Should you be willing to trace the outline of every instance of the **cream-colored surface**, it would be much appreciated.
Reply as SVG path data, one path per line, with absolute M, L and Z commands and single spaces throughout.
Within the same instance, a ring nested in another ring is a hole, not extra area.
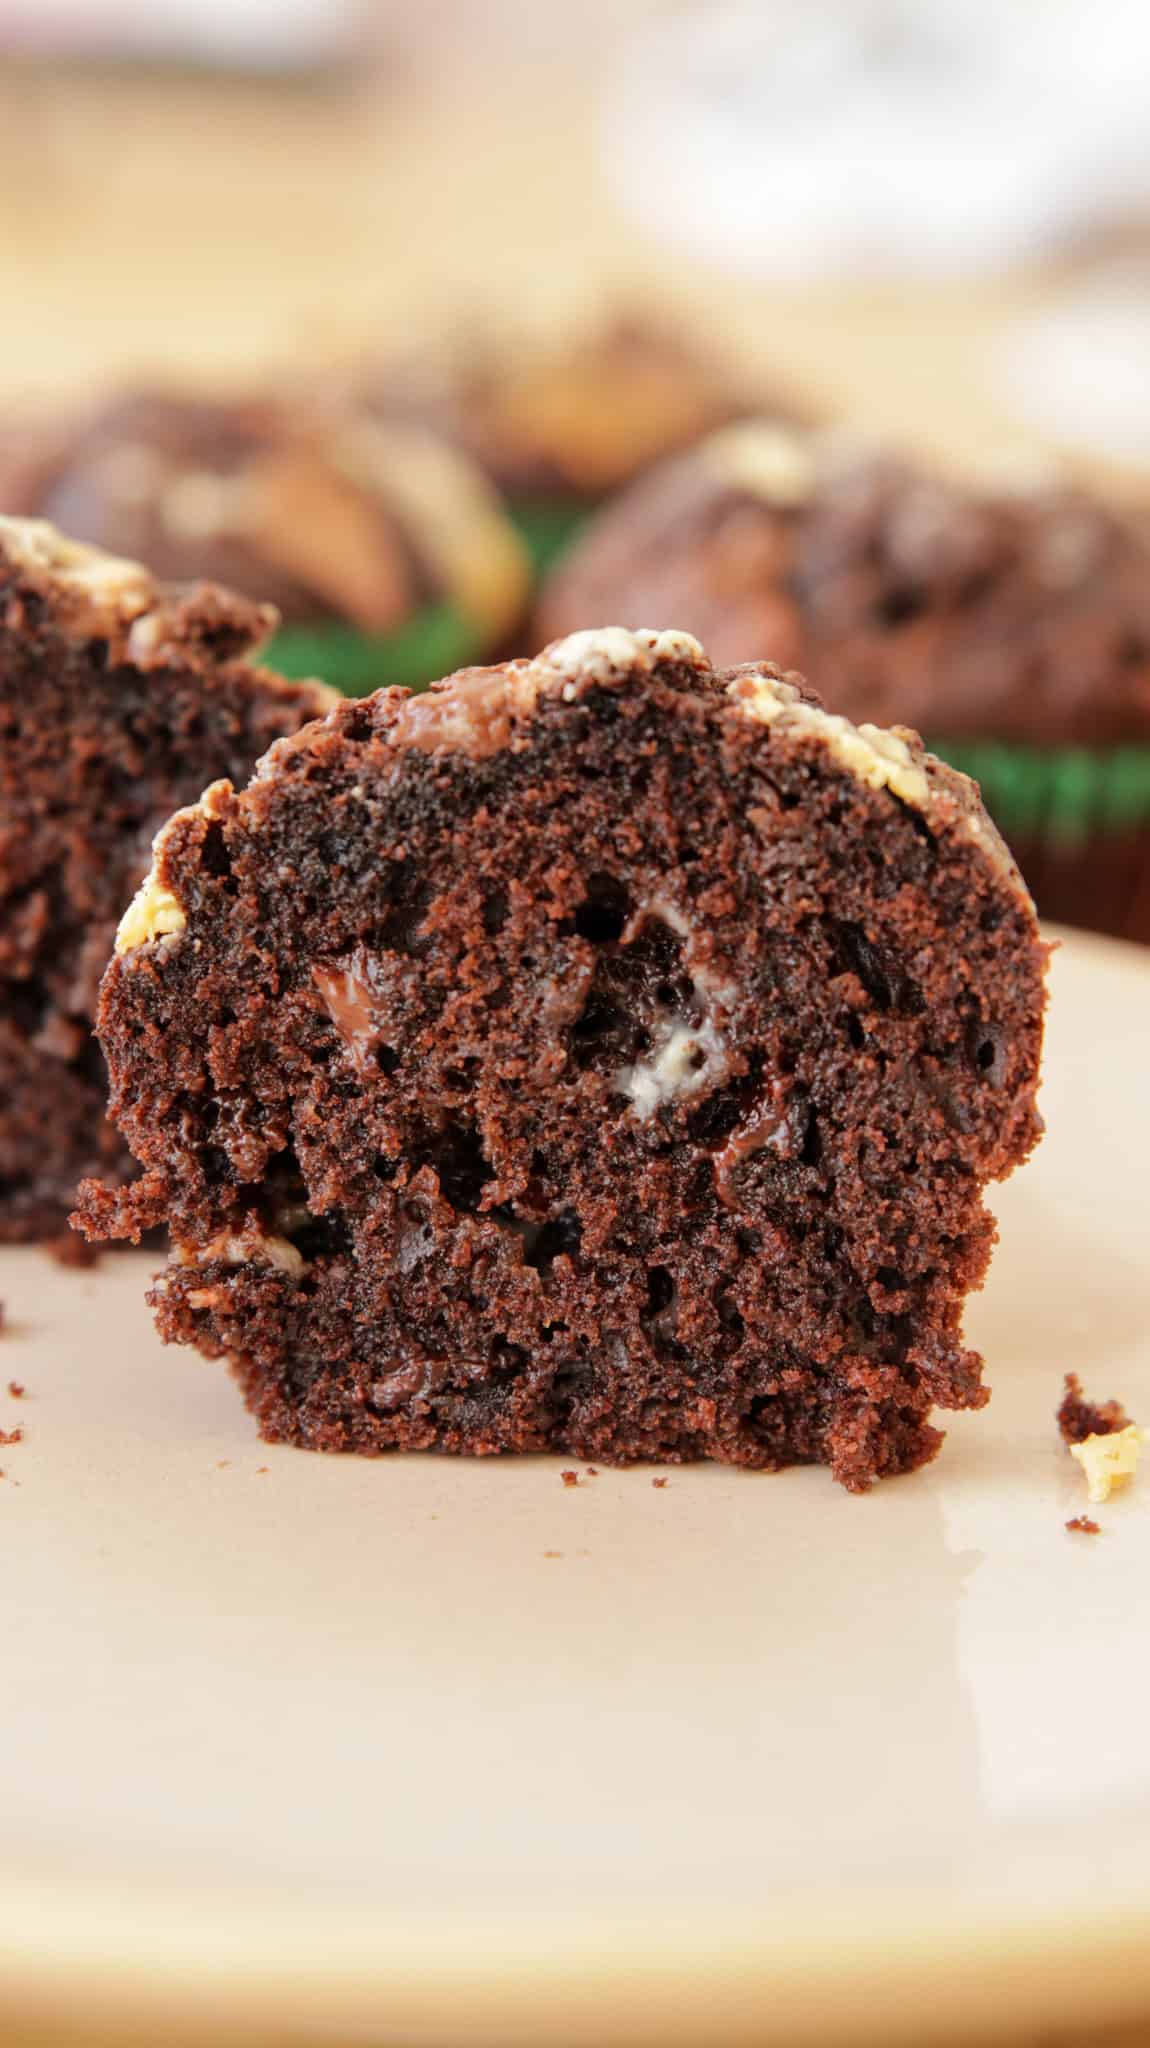
M 275 1268 L 297 1283 L 302 1279 L 306 1269 L 302 1255 L 290 1241 L 278 1235 L 268 1235 L 253 1227 L 245 1230 L 242 1235 L 224 1235 L 214 1238 L 202 1247 L 179 1245 L 174 1247 L 171 1263 L 175 1265 L 201 1264 L 216 1260 L 235 1266 L 251 1263 Z
M 117 955 L 126 954 L 140 946 L 162 938 L 180 935 L 186 927 L 188 917 L 182 903 L 161 877 L 165 844 L 172 831 L 184 821 L 197 816 L 216 817 L 231 795 L 231 784 L 224 778 L 209 785 L 197 802 L 175 811 L 155 835 L 152 844 L 152 859 L 148 872 L 122 916 L 117 929 L 114 950 Z M 332 692 L 332 702 L 339 701 Z
M 363 417 L 348 423 L 334 445 L 349 475 L 378 490 L 384 502 L 397 508 L 424 563 L 438 569 L 447 597 L 494 642 L 513 629 L 528 599 L 532 572 L 525 548 L 486 477 L 452 446 L 415 424 Z
M 1089 1498 L 1094 1505 L 1109 1501 L 1114 1486 L 1134 1477 L 1138 1469 L 1140 1454 L 1143 1445 L 1150 1442 L 1150 1431 L 1131 1424 L 1122 1429 L 1107 1434 L 1093 1435 L 1069 1447 L 1071 1456 L 1078 1462 L 1087 1481 Z
M 305 366 L 325 344 L 341 350 L 385 336 L 404 343 L 458 324 L 464 351 L 468 308 L 568 332 L 611 296 L 690 310 L 741 364 L 850 411 L 873 436 L 895 435 L 964 464 L 1027 462 L 1047 445 L 993 398 L 993 355 L 1015 320 L 1048 306 L 1060 287 L 1057 275 L 1026 275 L 982 286 L 774 289 L 728 278 L 656 246 L 617 214 L 597 163 L 597 52 L 580 36 L 582 60 L 540 73 L 521 60 L 539 41 L 537 7 L 509 56 L 481 74 L 458 60 L 457 37 L 430 75 L 399 61 L 338 91 L 107 75 L 71 80 L 12 67 L 0 81 L 0 183 L 6 303 L 18 311 L 0 325 L 0 394 L 43 393 L 157 369 L 211 383 L 264 364 L 270 351 Z
M 1145 1736 L 1150 1488 L 1128 1485 L 1098 1512 L 1099 1538 L 1066 1535 L 1083 1487 L 1054 1427 L 1064 1371 L 1150 1417 L 1149 1293 L 1141 1164 L 1149 1143 L 1150 956 L 1074 938 L 1054 958 L 1045 1142 L 1033 1165 L 998 1193 L 1003 1238 L 989 1286 L 968 1318 L 996 1389 L 989 1411 L 956 1419 L 936 1465 L 855 1501 L 815 1470 L 766 1477 L 721 1470 L 607 1472 L 562 1486 L 559 1461 L 328 1460 L 259 1444 L 221 1367 L 157 1344 L 140 1294 L 154 1259 L 114 1254 L 93 1272 L 62 1271 L 33 1251 L 0 1252 L 9 1326 L 0 1345 L 0 1426 L 23 1425 L 26 1441 L 0 1452 L 6 1646 L 0 1729 L 0 2034 L 14 2041 L 152 2047 L 536 2047 L 689 2048 L 1066 2040 L 1150 2013 L 1150 1763 Z
M 153 865 L 120 920 L 115 937 L 115 953 L 121 955 L 160 938 L 177 935 L 185 929 L 187 920 L 183 906 L 171 890 L 159 881 Z
M 794 507 L 804 504 L 812 494 L 818 474 L 817 444 L 799 433 L 768 420 L 738 422 L 713 434 L 703 445 L 702 454 L 708 468 L 729 485 L 745 490 L 775 506 Z
M 842 715 L 829 713 L 803 699 L 794 685 L 773 677 L 753 675 L 739 678 L 728 686 L 728 695 L 750 717 L 761 723 L 811 735 L 822 745 L 837 765 L 876 790 L 885 788 L 916 809 L 925 810 L 930 802 L 930 785 L 924 770 L 917 764 L 907 743 L 895 732 L 865 722 L 857 726 Z
M 118 625 L 136 609 L 141 611 L 155 602 L 156 588 L 148 571 L 139 564 L 76 541 L 58 531 L 49 521 L 0 516 L 0 545 L 11 560 L 33 575 L 44 574 L 65 587 L 72 602 L 72 629 L 96 636 L 108 630 L 110 618 Z
M 677 630 L 642 629 L 636 632 L 617 625 L 579 630 L 549 644 L 531 663 L 527 674 L 542 678 L 556 672 L 577 681 L 587 679 L 600 680 L 633 670 L 648 673 L 659 661 L 683 661 L 696 668 L 709 666 L 703 647 L 691 634 Z

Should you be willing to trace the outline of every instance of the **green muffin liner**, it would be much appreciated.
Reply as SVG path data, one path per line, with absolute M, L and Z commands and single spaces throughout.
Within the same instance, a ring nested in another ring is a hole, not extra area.
M 980 783 L 987 809 L 1007 838 L 1045 838 L 1064 848 L 1072 848 L 1098 834 L 1118 834 L 1150 825 L 1150 746 L 1128 745 L 1108 749 L 1064 748 L 1040 749 L 996 741 L 950 741 L 945 738 L 928 742 L 933 752 Z
M 536 580 L 542 579 L 573 543 L 591 515 L 590 508 L 570 499 L 539 497 L 512 498 L 507 507 L 511 519 L 526 547 Z
M 464 666 L 491 657 L 473 625 L 451 604 L 430 605 L 390 635 L 368 636 L 345 624 L 283 627 L 271 642 L 266 654 L 269 665 L 291 679 L 319 678 L 349 697 L 365 696 L 382 687 L 399 684 L 418 690 Z M 587 508 L 562 499 L 533 498 L 516 500 L 507 510 L 531 560 L 533 580 L 537 582 L 567 549 L 589 516 Z
M 274 638 L 266 653 L 267 664 L 289 678 L 316 677 L 350 697 L 365 696 L 382 687 L 401 683 L 416 690 L 483 656 L 476 630 L 452 605 L 429 606 L 392 634 L 372 637 L 340 623 L 314 627 L 285 626 Z

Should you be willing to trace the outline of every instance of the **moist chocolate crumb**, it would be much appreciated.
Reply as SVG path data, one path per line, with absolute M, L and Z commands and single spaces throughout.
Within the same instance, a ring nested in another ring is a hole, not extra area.
M 19 1427 L 9 1431 L 0 1430 L 0 1445 L 7 1447 L 18 1443 L 23 1440 L 24 1433 L 23 1429 Z
M 26 1388 L 24 1384 L 13 1379 L 7 1383 L 7 1392 L 12 1399 L 23 1399 L 26 1395 Z
M 1067 1371 L 1064 1380 L 1065 1392 L 1056 1414 L 1057 1425 L 1063 1441 L 1068 1445 L 1082 1442 L 1091 1436 L 1111 1434 L 1129 1426 L 1130 1420 L 1121 1402 L 1112 1399 L 1097 1405 L 1085 1398 L 1078 1375 Z
M 86 1241 L 79 1233 L 69 1230 L 47 1240 L 43 1247 L 57 1263 L 65 1268 L 88 1269 L 97 1264 L 101 1256 L 101 1248 Z
M 229 1360 L 266 1438 L 329 1451 L 554 1452 L 582 1465 L 709 1459 L 762 1469 L 820 1462 L 852 1491 L 928 1462 L 942 1442 L 931 1411 L 982 1406 L 981 1361 L 961 1337 L 964 1296 L 984 1278 L 995 1233 L 982 1191 L 1025 1159 L 1041 1132 L 1036 1103 L 1046 956 L 1029 898 L 972 785 L 928 756 L 913 733 L 854 729 L 769 665 L 719 673 L 686 634 L 580 632 L 533 661 L 459 674 L 420 698 L 395 690 L 349 704 L 270 750 L 249 787 L 175 815 L 158 840 L 152 904 L 185 911 L 157 937 L 140 918 L 103 979 L 99 1020 L 117 1120 L 143 1171 L 128 1187 L 87 1184 L 77 1219 L 97 1239 L 168 1225 L 176 1251 L 150 1298 L 163 1336 Z
M 194 801 L 219 777 L 245 778 L 266 747 L 324 709 L 328 694 L 311 685 L 287 685 L 243 657 L 274 625 L 274 613 L 207 587 L 166 594 L 142 568 L 70 542 L 42 521 L 4 518 L 0 520 L 0 1241 L 42 1241 L 66 1265 L 91 1263 L 91 1249 L 66 1226 L 76 1187 L 85 1173 L 120 1180 L 132 1172 L 129 1154 L 106 1119 L 107 1077 L 92 1031 L 99 978 L 112 950 L 117 922 L 144 877 L 151 837 L 178 805 Z
M 657 1477 L 652 1480 L 652 1486 L 657 1489 L 662 1489 L 666 1487 L 669 1481 L 664 1477 Z
M 1092 1535 L 1100 1534 L 1100 1525 L 1091 1517 L 1084 1515 L 1079 1515 L 1066 1521 L 1065 1526 L 1067 1531 Z

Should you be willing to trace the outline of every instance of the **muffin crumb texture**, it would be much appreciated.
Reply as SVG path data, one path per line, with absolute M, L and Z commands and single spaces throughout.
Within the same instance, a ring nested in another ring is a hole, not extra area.
M 128 1155 L 105 1116 L 107 1079 L 92 1031 L 98 985 L 122 915 L 143 877 L 149 840 L 172 811 L 221 777 L 243 783 L 261 752 L 333 701 L 319 686 L 286 684 L 248 658 L 275 622 L 270 610 L 209 586 L 167 591 L 139 566 L 72 541 L 42 521 L 0 518 L 0 1240 L 39 1239 L 67 1264 L 90 1264 L 92 1248 L 66 1227 L 79 1179 L 96 1171 L 112 1180 L 131 1170 Z M 158 883 L 138 897 L 120 927 L 121 946 L 171 940 L 184 926 L 181 900 Z
M 864 733 L 825 712 L 801 679 L 764 667 L 718 672 L 688 634 L 612 627 L 573 635 L 531 661 L 463 671 L 417 699 L 397 689 L 351 704 L 271 748 L 247 788 L 177 812 L 157 838 L 152 884 L 183 908 L 184 926 L 119 952 L 103 979 L 99 1020 L 116 1121 L 138 1164 L 132 1184 L 92 1178 L 77 1214 L 95 1240 L 167 1227 L 175 1250 L 151 1297 L 161 1335 L 228 1360 L 266 1438 L 328 1451 L 559 1452 L 565 1488 L 592 1464 L 716 1459 L 764 1469 L 817 1462 L 853 1491 L 926 1463 L 942 1441 L 931 1412 L 982 1406 L 981 1359 L 962 1342 L 962 1302 L 985 1273 L 995 1230 L 981 1193 L 1025 1158 L 1041 1133 L 1036 1104 L 1046 958 L 1027 893 L 966 782 L 927 755 L 914 733 Z
M 1064 1376 L 1064 1395 L 1056 1416 L 1059 1431 L 1066 1445 L 1080 1443 L 1092 1436 L 1101 1436 L 1125 1429 L 1131 1420 L 1121 1402 L 1113 1398 L 1100 1404 L 1089 1401 L 1085 1396 L 1079 1376 L 1071 1371 Z

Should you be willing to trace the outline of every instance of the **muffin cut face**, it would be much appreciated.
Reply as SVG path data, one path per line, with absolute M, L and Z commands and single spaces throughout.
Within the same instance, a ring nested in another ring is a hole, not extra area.
M 127 1152 L 105 1119 L 106 1076 L 92 1030 L 97 991 L 123 904 L 147 867 L 151 836 L 168 815 L 216 776 L 243 778 L 274 738 L 293 731 L 333 700 L 316 685 L 287 685 L 246 658 L 275 625 L 275 613 L 210 587 L 165 593 L 140 565 L 70 541 L 44 522 L 0 518 L 0 1240 L 53 1236 L 64 1230 L 80 1177 L 96 1170 L 114 1176 L 131 1168 Z
M 853 728 L 769 667 L 716 673 L 688 635 L 608 631 L 573 635 L 531 662 L 464 672 L 420 699 L 385 691 L 272 748 L 245 792 L 220 784 L 166 827 L 101 992 L 100 1033 L 113 1081 L 112 1112 L 143 1169 L 132 1188 L 86 1190 L 81 1221 L 97 1237 L 169 1224 L 174 1255 L 152 1296 L 162 1334 L 229 1357 L 266 1436 L 326 1449 L 558 1450 L 597 1460 L 719 1458 L 760 1467 L 821 1460 L 850 1488 L 921 1463 L 938 1447 L 930 1408 L 980 1405 L 980 1361 L 961 1344 L 962 1297 L 982 1279 L 994 1232 L 980 1193 L 1034 1144 L 1045 959 L 1028 898 L 972 787 L 924 755 L 914 736 Z

